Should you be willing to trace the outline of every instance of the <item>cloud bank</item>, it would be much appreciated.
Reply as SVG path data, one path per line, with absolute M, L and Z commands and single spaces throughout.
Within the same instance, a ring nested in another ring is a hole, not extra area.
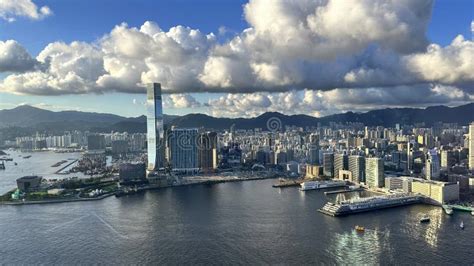
M 15 41 L 0 42 L 0 64 L 0 72 L 17 72 L 7 76 L 0 84 L 0 91 L 33 95 L 57 95 L 113 92 L 144 93 L 143 83 L 161 82 L 164 92 L 177 95 L 169 98 L 169 105 L 185 108 L 202 106 L 186 93 L 201 92 L 217 92 L 234 93 L 211 103 L 220 104 L 232 103 L 237 107 L 236 112 L 254 112 L 252 107 L 268 107 L 281 105 L 290 111 L 298 107 L 292 103 L 293 99 L 303 100 L 307 113 L 313 113 L 315 100 L 319 98 L 318 112 L 324 112 L 324 106 L 329 104 L 368 106 L 356 101 L 364 97 L 369 101 L 392 105 L 412 104 L 414 95 L 421 95 L 420 103 L 470 100 L 474 82 L 474 42 L 458 36 L 448 45 L 443 47 L 429 42 L 426 36 L 427 28 L 431 18 L 433 0 L 363 0 L 357 1 L 335 0 L 252 0 L 244 6 L 244 17 L 250 26 L 226 42 L 220 42 L 213 33 L 206 34 L 197 29 L 181 26 L 163 30 L 156 23 L 148 21 L 138 28 L 124 24 L 118 25 L 96 42 L 51 43 L 34 59 Z M 217 114 L 220 110 L 210 109 Z M 428 92 L 430 97 L 422 97 Z
M 23 17 L 28 18 L 34 20 L 39 20 L 51 15 L 52 15 L 51 9 L 47 6 L 38 7 L 37 5 L 30 0 L 0 0 L 0 19 L 10 22 L 14 22 L 17 17 Z
M 432 105 L 459 105 L 474 101 L 474 95 L 452 86 L 436 85 L 424 85 L 388 87 L 384 88 L 335 89 L 330 91 L 312 90 L 294 91 L 275 93 L 262 92 L 238 94 L 228 94 L 212 100 L 208 101 L 209 111 L 209 115 L 220 117 L 252 117 L 257 116 L 265 112 L 278 112 L 286 114 L 306 114 L 318 117 L 350 111 L 359 112 L 369 111 L 374 109 L 404 107 L 408 106 L 417 107 L 426 107 Z

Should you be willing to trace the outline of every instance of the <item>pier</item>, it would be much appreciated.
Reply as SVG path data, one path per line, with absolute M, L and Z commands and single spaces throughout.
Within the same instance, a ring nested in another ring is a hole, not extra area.
M 79 159 L 75 159 L 75 160 L 69 163 L 55 172 L 57 174 L 66 174 L 61 172 L 71 165 L 77 162 L 78 160 Z
M 452 211 L 456 210 L 466 212 L 470 212 L 473 216 L 474 214 L 474 207 L 459 205 L 442 205 L 442 207 L 447 214 L 451 215 L 452 213 Z
M 303 181 L 301 180 L 278 180 L 280 181 L 276 183 L 271 186 L 277 188 L 286 187 L 291 187 L 298 186 L 298 188 Z
M 347 189 L 332 191 L 328 191 L 324 192 L 325 195 L 338 194 L 342 193 L 355 192 L 364 191 L 364 189 L 362 188 L 358 188 L 354 189 Z

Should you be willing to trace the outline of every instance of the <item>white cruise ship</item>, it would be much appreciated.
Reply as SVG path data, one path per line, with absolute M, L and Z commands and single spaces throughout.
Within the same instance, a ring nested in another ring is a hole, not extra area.
M 304 182 L 300 184 L 301 188 L 299 189 L 302 191 L 309 190 L 313 190 L 326 188 L 337 187 L 346 186 L 346 181 L 340 180 L 330 180 L 326 181 L 310 181 Z

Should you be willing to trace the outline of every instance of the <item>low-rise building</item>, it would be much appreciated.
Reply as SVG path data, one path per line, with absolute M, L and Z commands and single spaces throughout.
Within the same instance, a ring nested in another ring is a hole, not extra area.
M 25 192 L 35 191 L 39 189 L 41 184 L 42 178 L 43 177 L 37 176 L 25 176 L 16 180 L 17 182 L 17 186 L 20 191 Z
M 392 176 L 394 177 L 389 177 L 385 178 L 385 188 L 389 190 L 403 190 L 404 193 L 408 193 L 412 192 L 412 188 L 411 184 L 413 178 L 407 176 L 397 177 Z
M 343 180 L 348 180 L 352 182 L 354 182 L 352 172 L 348 170 L 338 170 L 338 179 Z M 355 181 L 355 182 L 359 182 L 357 181 L 359 180 Z
M 459 183 L 451 182 L 444 182 L 428 180 L 414 178 L 412 182 L 412 192 L 420 194 L 430 198 L 435 201 L 442 204 L 447 202 L 458 201 L 459 199 Z
M 146 167 L 144 163 L 133 164 L 131 163 L 124 163 L 126 164 L 121 164 L 119 168 L 119 176 L 120 180 L 125 181 L 136 180 L 145 179 L 146 177 Z

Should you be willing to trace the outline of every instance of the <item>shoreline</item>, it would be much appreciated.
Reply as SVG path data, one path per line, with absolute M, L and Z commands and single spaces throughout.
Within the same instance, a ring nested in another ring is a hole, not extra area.
M 218 180 L 207 180 L 184 184 L 174 185 L 161 186 L 153 185 L 149 185 L 146 187 L 138 189 L 138 192 L 142 192 L 152 190 L 165 189 L 169 188 L 189 186 L 204 185 L 212 185 L 222 183 L 235 182 L 254 181 L 259 180 L 274 179 L 279 177 L 253 177 L 251 178 L 234 179 Z M 0 205 L 16 206 L 23 205 L 46 204 L 65 203 L 87 201 L 93 201 L 100 200 L 116 195 L 116 192 L 103 194 L 97 197 L 91 198 L 70 198 L 53 200 L 49 199 L 48 200 L 26 201 L 6 201 L 0 202 Z
M 5 202 L 0 202 L 0 205 L 12 205 L 16 206 L 21 205 L 45 204 L 64 203 L 73 202 L 88 201 L 101 200 L 111 196 L 115 195 L 115 191 L 114 193 L 109 193 L 103 194 L 97 197 L 91 198 L 72 198 L 68 199 L 46 200 L 31 201 Z

